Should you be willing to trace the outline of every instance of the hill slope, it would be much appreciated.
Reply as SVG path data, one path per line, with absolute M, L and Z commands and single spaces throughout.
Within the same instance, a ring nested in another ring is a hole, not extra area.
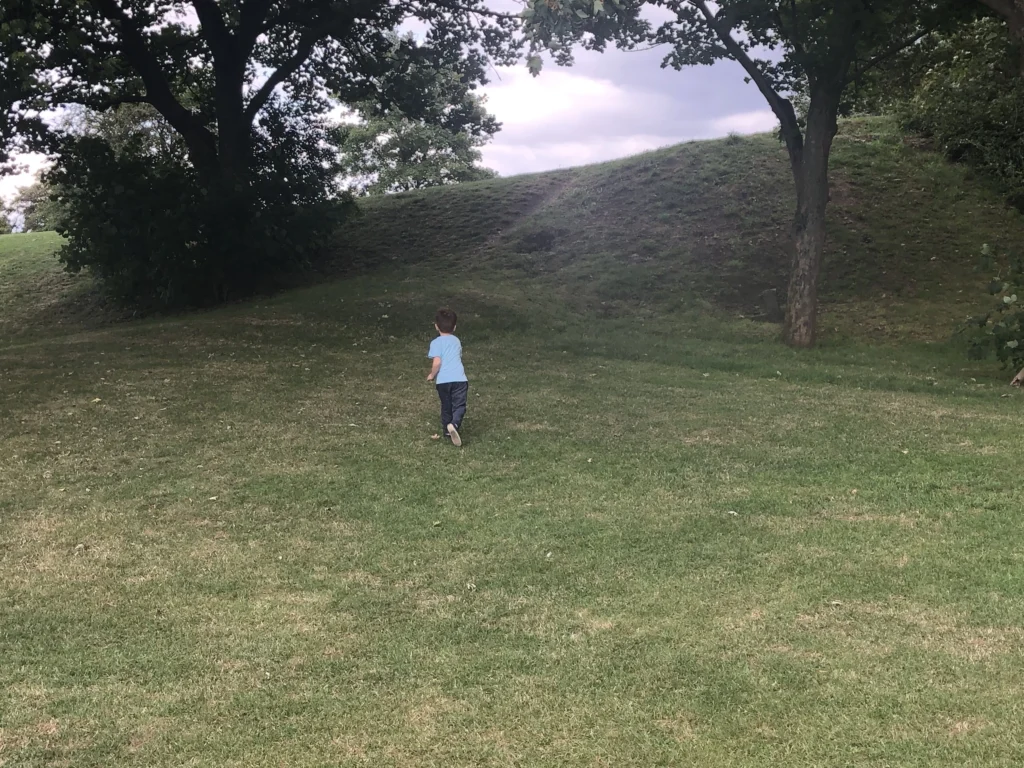
M 757 312 L 757 295 L 766 288 L 785 290 L 791 244 L 789 233 L 795 194 L 784 151 L 772 136 L 760 136 L 685 144 L 612 163 L 368 200 L 363 204 L 364 216 L 343 231 L 341 261 L 354 256 L 366 264 L 424 264 L 452 275 L 502 275 L 555 291 L 560 300 L 583 314 L 612 315 L 646 309 L 648 314 L 686 308 L 697 298 L 746 313 Z M 927 335 L 947 335 L 953 322 L 962 319 L 964 305 L 977 301 L 969 286 L 978 285 L 975 257 L 982 243 L 1019 242 L 1024 238 L 1024 219 L 964 170 L 910 144 L 883 119 L 844 122 L 835 144 L 828 242 L 821 297 L 832 320 L 886 335 L 912 330 L 916 316 Z

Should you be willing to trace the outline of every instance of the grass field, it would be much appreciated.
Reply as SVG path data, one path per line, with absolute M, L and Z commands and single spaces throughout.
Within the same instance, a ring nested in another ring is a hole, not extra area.
M 907 206 L 904 216 L 942 218 L 936 236 L 897 260 L 898 238 L 878 222 L 898 215 L 874 194 L 848 195 L 835 210 L 828 332 L 820 350 L 801 354 L 779 346 L 776 328 L 742 318 L 750 292 L 771 281 L 763 270 L 734 242 L 713 267 L 676 265 L 686 234 L 650 230 L 647 256 L 580 221 L 583 191 L 549 206 L 550 195 L 608 186 L 594 180 L 655 171 L 649 159 L 377 201 L 347 236 L 348 247 L 368 254 L 376 231 L 387 267 L 274 298 L 181 317 L 109 323 L 91 301 L 87 279 L 59 279 L 48 255 L 58 242 L 49 235 L 0 237 L 0 766 L 839 766 L 1010 766 L 1024 763 L 1024 509 L 1021 397 L 991 363 L 968 363 L 950 337 L 971 264 L 954 253 L 997 223 L 1013 237 L 1022 223 L 956 170 L 861 135 L 838 154 L 842 184 L 872 157 L 891 158 L 890 174 L 910 185 L 945 177 L 934 206 Z M 424 379 L 433 310 L 444 301 L 458 307 L 471 391 L 463 451 L 435 443 L 436 396 Z M 742 151 L 777 159 L 765 139 L 670 149 L 721 159 Z M 473 221 L 474 194 L 507 220 L 457 231 L 451 222 Z M 743 221 L 787 215 L 786 201 L 738 208 Z M 894 297 L 881 272 L 914 275 L 915 294 Z M 384 237 L 411 230 L 421 216 L 419 244 Z M 549 241 L 539 235 L 558 221 L 570 222 Z M 448 220 L 420 211 L 451 205 Z M 852 268 L 863 243 L 864 276 Z

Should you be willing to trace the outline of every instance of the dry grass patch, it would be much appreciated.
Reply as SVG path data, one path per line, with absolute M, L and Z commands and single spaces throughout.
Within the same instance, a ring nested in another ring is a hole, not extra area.
M 972 662 L 981 662 L 996 656 L 1020 653 L 1024 645 L 1024 630 L 1020 627 L 978 627 L 967 624 L 962 616 L 954 612 L 895 598 L 887 602 L 837 601 L 828 608 L 811 615 L 797 616 L 797 624 L 802 630 L 826 635 L 836 642 L 869 652 L 891 653 L 898 646 L 931 652 L 937 652 Z

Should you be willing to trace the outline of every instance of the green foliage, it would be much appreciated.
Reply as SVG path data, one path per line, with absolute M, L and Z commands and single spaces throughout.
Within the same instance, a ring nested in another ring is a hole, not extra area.
M 253 175 L 245 188 L 207 190 L 198 180 L 195 169 L 182 159 L 177 143 L 165 144 L 148 131 L 121 130 L 113 144 L 103 135 L 70 136 L 62 146 L 56 166 L 45 179 L 57 192 L 64 214 L 59 227 L 67 239 L 59 258 L 72 273 L 87 269 L 97 277 L 110 295 L 122 302 L 148 309 L 210 304 L 243 296 L 271 287 L 284 272 L 308 262 L 325 247 L 347 205 L 328 192 L 338 169 L 329 131 L 323 122 L 310 123 L 290 102 L 274 100 L 260 120 Z
M 10 219 L 12 213 L 6 206 L 0 205 L 0 235 L 4 235 L 11 234 L 12 230 L 12 225 Z
M 973 165 L 1006 187 L 1012 202 L 1024 207 L 1024 79 L 1019 70 L 1019 57 L 1005 23 L 992 19 L 982 19 L 934 42 L 917 54 L 925 58 L 928 65 L 910 96 L 894 105 L 894 110 L 908 128 L 933 139 L 949 158 Z
M 340 143 L 342 173 L 348 179 L 351 190 L 357 194 L 383 194 L 492 178 L 496 175 L 493 171 L 479 166 L 481 155 L 478 147 L 486 142 L 497 126 L 476 136 L 467 131 L 456 131 L 443 126 L 409 118 L 396 110 L 384 115 L 375 115 L 373 105 L 357 105 L 356 112 L 362 122 L 342 126 Z
M 366 100 L 349 105 L 350 117 L 357 121 L 343 124 L 340 130 L 341 165 L 351 190 L 357 194 L 377 194 L 412 190 L 494 177 L 494 173 L 478 166 L 481 157 L 478 150 L 499 130 L 500 125 L 486 110 L 482 99 L 475 95 L 464 77 L 452 66 L 438 66 L 429 60 L 409 59 L 408 52 L 416 49 L 416 41 L 411 35 L 395 36 L 388 56 L 392 67 L 402 72 L 404 77 L 417 83 L 415 104 L 406 100 L 406 107 L 396 103 Z
M 1008 265 L 993 278 L 988 287 L 988 293 L 994 297 L 994 304 L 990 310 L 971 319 L 965 326 L 970 341 L 969 354 L 974 359 L 980 359 L 993 354 L 1005 368 L 1016 370 L 1024 367 L 1024 259 L 1018 256 L 1007 260 Z M 983 251 L 986 265 L 994 264 L 993 251 L 985 244 Z
M 194 2 L 195 23 L 185 21 L 179 0 L 104 0 L 100 2 L 17 0 L 0 6 L 0 107 L 5 108 L 0 134 L 0 152 L 20 147 L 53 148 L 55 136 L 38 114 L 74 103 L 101 112 L 119 104 L 150 103 L 185 140 L 195 164 L 219 163 L 249 143 L 253 122 L 282 85 L 309 114 L 325 115 L 334 105 L 321 97 L 327 91 L 346 104 L 370 99 L 387 104 L 401 104 L 408 114 L 418 116 L 423 93 L 424 63 L 455 70 L 469 88 L 483 80 L 489 56 L 508 63 L 518 48 L 513 17 L 492 12 L 483 0 L 412 1 L 398 5 L 384 0 L 325 2 L 321 0 L 225 0 L 221 2 Z M 394 30 L 412 22 L 424 27 L 420 43 L 404 37 L 396 51 Z
M 127 103 L 101 112 L 80 108 L 67 110 L 59 123 L 62 134 L 80 136 L 96 136 L 102 138 L 116 154 L 134 152 L 149 156 L 174 158 L 181 163 L 188 163 L 188 148 L 182 137 L 152 105 Z
M 54 231 L 59 227 L 62 212 L 56 196 L 56 192 L 51 185 L 39 180 L 29 185 L 20 189 L 11 206 L 12 214 L 21 220 L 21 230 L 31 232 Z

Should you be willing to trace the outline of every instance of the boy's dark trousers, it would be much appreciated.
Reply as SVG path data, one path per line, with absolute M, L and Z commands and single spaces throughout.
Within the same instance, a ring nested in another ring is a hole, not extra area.
M 447 428 L 448 424 L 454 424 L 456 430 L 460 430 L 467 406 L 468 390 L 469 386 L 468 382 L 454 382 L 436 385 L 441 404 L 442 435 L 448 437 Z

